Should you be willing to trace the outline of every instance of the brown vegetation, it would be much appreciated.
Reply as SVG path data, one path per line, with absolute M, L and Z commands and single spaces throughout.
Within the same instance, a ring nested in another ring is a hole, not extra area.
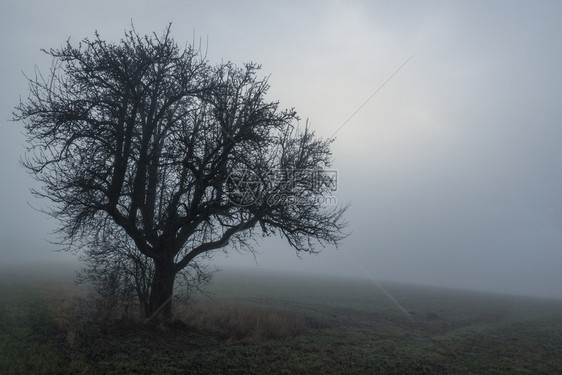
M 281 339 L 295 336 L 304 331 L 306 325 L 305 318 L 280 312 L 271 311 L 261 308 L 238 304 L 213 301 L 190 301 L 177 304 L 172 321 L 168 326 L 172 328 L 180 327 L 184 330 L 193 331 L 223 339 Z M 94 322 L 115 328 L 119 326 L 132 326 L 152 324 L 139 314 L 140 310 L 128 304 L 123 306 L 115 304 L 96 295 L 86 293 L 80 289 L 62 285 L 49 286 L 46 291 L 49 311 L 57 328 L 70 348 L 75 346 L 80 335 L 84 334 L 86 322 Z
M 190 328 L 200 331 L 215 334 L 221 337 L 241 339 L 252 338 L 271 338 L 275 339 L 291 337 L 303 331 L 305 327 L 305 318 L 275 312 L 255 307 L 222 303 L 202 302 L 188 305 L 177 306 L 175 313 L 175 319 L 185 323 Z

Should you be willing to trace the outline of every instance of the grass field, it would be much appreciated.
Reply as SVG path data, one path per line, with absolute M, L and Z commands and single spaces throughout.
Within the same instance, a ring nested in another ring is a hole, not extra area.
M 562 374 L 562 301 L 491 294 L 386 283 L 385 288 L 408 310 L 406 315 L 369 281 L 266 272 L 262 270 L 220 272 L 209 289 L 210 297 L 197 297 L 191 304 L 178 306 L 176 310 L 177 321 L 170 327 L 154 327 L 128 319 L 110 323 L 97 320 L 94 308 L 84 291 L 76 288 L 67 279 L 50 276 L 25 282 L 25 277 L 0 277 L 0 374 L 406 374 L 410 373 L 447 374 Z

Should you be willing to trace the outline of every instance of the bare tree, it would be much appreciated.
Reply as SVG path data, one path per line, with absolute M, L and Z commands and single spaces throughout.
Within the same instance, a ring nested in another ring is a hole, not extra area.
M 163 319 L 171 315 L 173 289 L 176 275 L 194 262 L 195 258 L 228 246 L 251 251 L 256 235 L 281 234 L 297 252 L 318 253 L 317 245 L 338 244 L 343 237 L 345 207 L 324 205 L 322 198 L 331 193 L 330 140 L 321 140 L 306 126 L 300 127 L 295 110 L 279 110 L 278 102 L 267 101 L 268 82 L 256 76 L 259 66 L 251 63 L 239 68 L 231 63 L 209 64 L 199 50 L 191 46 L 182 49 L 171 39 L 169 26 L 162 35 L 139 36 L 132 28 L 119 43 L 107 43 L 98 35 L 75 46 L 68 41 L 62 48 L 44 51 L 54 58 L 48 78 L 37 72 L 29 81 L 30 95 L 16 107 L 14 119 L 23 121 L 28 135 L 28 152 L 23 164 L 43 186 L 33 192 L 53 202 L 49 213 L 60 221 L 59 234 L 67 250 L 92 249 L 108 255 L 130 252 L 129 245 L 134 244 L 136 255 L 130 259 L 133 265 L 152 267 L 150 282 L 141 286 L 147 317 L 161 311 Z M 116 236 L 126 236 L 125 246 L 118 246 L 120 241 L 108 240 Z

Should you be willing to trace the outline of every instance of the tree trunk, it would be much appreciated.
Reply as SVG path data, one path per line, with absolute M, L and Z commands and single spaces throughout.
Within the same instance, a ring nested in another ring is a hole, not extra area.
M 148 308 L 146 312 L 146 318 L 155 321 L 169 321 L 172 314 L 172 303 L 173 289 L 176 273 L 173 260 L 159 261 L 155 261 L 155 272 L 152 280 Z

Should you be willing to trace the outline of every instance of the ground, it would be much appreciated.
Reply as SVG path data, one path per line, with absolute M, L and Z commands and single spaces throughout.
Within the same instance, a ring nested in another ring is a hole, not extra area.
M 210 297 L 198 297 L 187 305 L 178 304 L 175 323 L 168 327 L 148 325 L 129 319 L 108 322 L 97 320 L 95 307 L 87 297 L 87 293 L 67 281 L 47 282 L 2 279 L 0 294 L 0 373 L 7 374 L 367 374 L 541 374 L 562 373 L 562 301 L 385 283 L 388 290 L 409 313 L 405 314 L 369 281 L 251 271 L 221 272 L 209 289 Z

